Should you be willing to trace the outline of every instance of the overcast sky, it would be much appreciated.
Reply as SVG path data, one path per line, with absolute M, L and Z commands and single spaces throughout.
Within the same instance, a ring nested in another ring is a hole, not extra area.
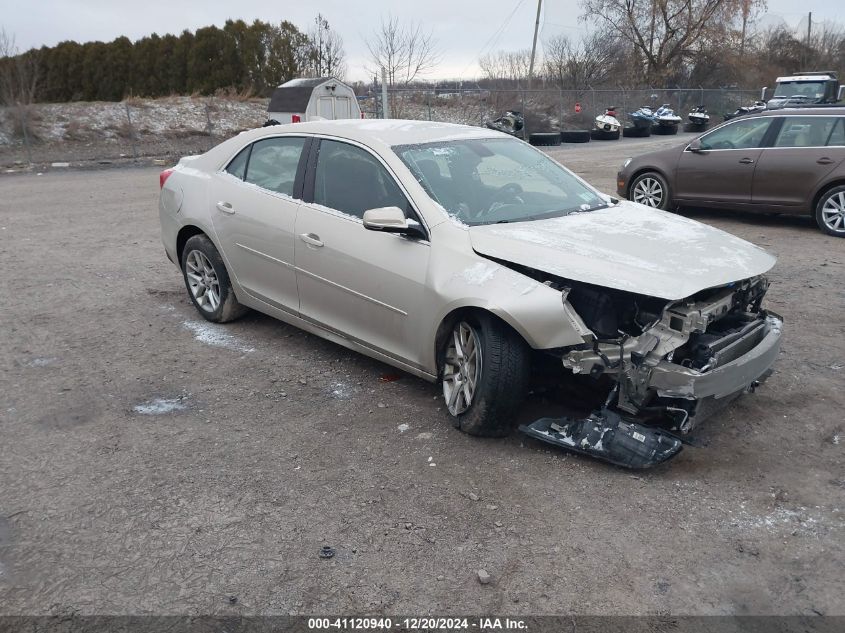
M 150 33 L 175 33 L 212 24 L 221 26 L 228 18 L 276 22 L 287 19 L 306 31 L 317 12 L 321 12 L 344 39 L 350 79 L 363 79 L 367 57 L 366 40 L 381 16 L 391 11 L 400 18 L 417 21 L 433 31 L 444 59 L 433 77 L 472 78 L 478 74 L 477 60 L 480 52 L 503 49 L 508 50 L 530 47 L 537 0 L 417 0 L 410 2 L 391 0 L 318 0 L 314 2 L 280 2 L 276 0 L 144 0 L 140 1 L 110 0 L 0 0 L 0 27 L 15 35 L 18 46 L 24 49 L 71 39 L 80 42 L 94 40 L 108 41 L 123 34 L 134 40 Z M 845 20 L 841 0 L 769 0 L 770 17 L 796 26 L 812 10 L 815 20 Z M 586 27 L 578 21 L 578 0 L 553 0 L 544 2 L 541 40 L 562 32 L 577 39 Z M 500 37 L 494 36 L 507 21 Z

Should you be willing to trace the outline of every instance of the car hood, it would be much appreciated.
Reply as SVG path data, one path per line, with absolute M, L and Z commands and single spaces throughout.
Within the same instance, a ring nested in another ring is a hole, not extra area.
M 625 201 L 608 208 L 543 220 L 469 227 L 470 239 L 474 250 L 481 255 L 532 268 L 568 279 L 670 300 L 683 299 L 701 290 L 762 274 L 774 265 L 776 258 L 755 245 L 722 231 L 686 218 Z

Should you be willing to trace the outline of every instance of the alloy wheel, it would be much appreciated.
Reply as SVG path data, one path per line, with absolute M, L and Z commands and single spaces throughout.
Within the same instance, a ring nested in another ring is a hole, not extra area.
M 473 327 L 465 322 L 460 322 L 454 327 L 451 338 L 446 350 L 443 377 L 443 392 L 448 410 L 454 416 L 462 414 L 471 406 L 482 371 L 482 362 L 480 342 L 477 334 Z
M 659 208 L 663 200 L 664 193 L 662 185 L 657 179 L 650 177 L 644 177 L 635 184 L 633 191 L 633 197 L 635 202 L 654 208 Z
M 822 220 L 828 229 L 839 234 L 845 232 L 845 191 L 841 191 L 830 196 L 826 199 L 822 209 Z
M 186 269 L 185 273 L 188 280 L 188 285 L 193 297 L 202 310 L 212 313 L 216 311 L 220 303 L 220 289 L 218 276 L 213 266 L 207 256 L 199 250 L 193 250 L 188 255 L 185 261 Z

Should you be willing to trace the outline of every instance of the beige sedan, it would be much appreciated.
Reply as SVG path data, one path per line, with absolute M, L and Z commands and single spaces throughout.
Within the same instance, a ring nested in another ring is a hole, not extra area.
M 212 322 L 227 322 L 250 307 L 428 380 L 442 382 L 444 400 L 455 426 L 471 434 L 500 436 L 509 432 L 529 386 L 530 373 L 538 358 L 552 359 L 562 374 L 584 376 L 607 388 L 607 410 L 676 433 L 689 431 L 709 403 L 725 403 L 766 376 L 780 346 L 780 319 L 760 308 L 767 284 L 763 275 L 776 262 L 770 254 L 734 236 L 681 217 L 601 194 L 552 159 L 522 141 L 491 130 L 430 122 L 363 120 L 278 125 L 245 132 L 200 156 L 187 157 L 161 175 L 160 218 L 166 255 L 181 268 L 188 292 L 199 313 Z M 555 428 L 560 445 L 601 451 L 602 440 L 580 438 L 569 426 Z M 599 437 L 621 428 L 600 415 Z

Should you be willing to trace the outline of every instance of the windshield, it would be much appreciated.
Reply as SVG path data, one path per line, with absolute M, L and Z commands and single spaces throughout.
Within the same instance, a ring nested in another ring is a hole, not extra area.
M 393 148 L 428 194 L 451 215 L 469 225 L 515 222 L 566 215 L 573 212 L 590 211 L 608 206 L 602 197 L 548 157 L 518 139 L 472 139 L 400 146 Z
M 794 98 L 821 99 L 824 95 L 826 85 L 824 81 L 817 81 L 811 82 L 803 81 L 801 82 L 785 82 L 777 84 L 775 98 Z

